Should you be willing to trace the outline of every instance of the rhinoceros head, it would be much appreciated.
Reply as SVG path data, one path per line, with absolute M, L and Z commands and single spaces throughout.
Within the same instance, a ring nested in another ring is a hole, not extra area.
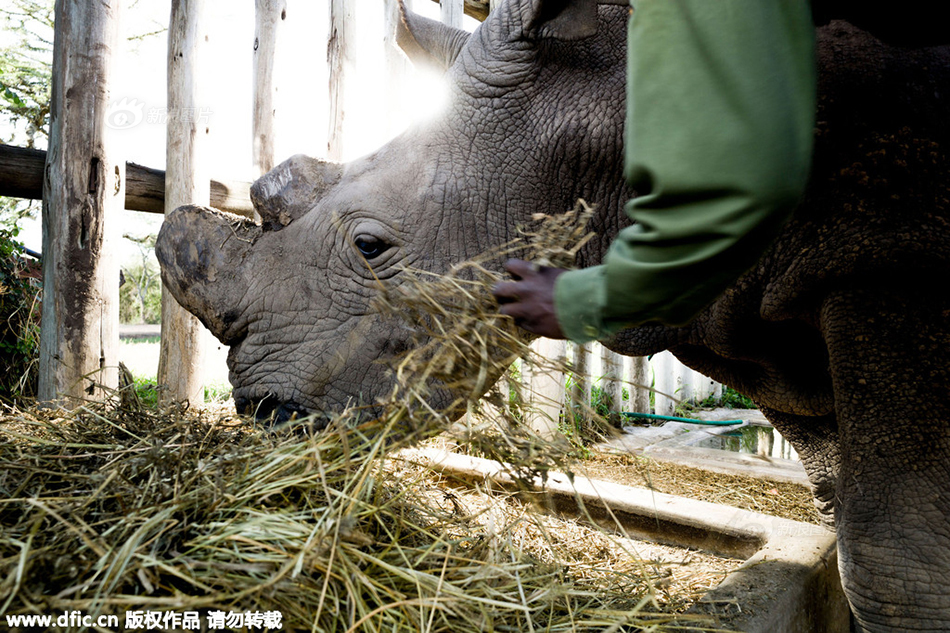
M 413 337 L 409 329 L 377 313 L 372 302 L 381 285 L 399 284 L 404 266 L 442 272 L 454 263 L 506 241 L 536 212 L 563 212 L 579 197 L 599 202 L 617 218 L 623 199 L 620 153 L 623 89 L 623 8 L 597 6 L 595 0 L 515 0 L 500 7 L 472 35 L 405 12 L 398 32 L 400 44 L 414 58 L 446 68 L 452 96 L 445 112 L 434 120 L 411 129 L 371 155 L 344 165 L 302 156 L 292 157 L 254 183 L 251 198 L 263 220 L 260 226 L 207 208 L 181 207 L 167 218 L 156 245 L 164 282 L 176 299 L 231 348 L 228 363 L 238 410 L 286 418 L 296 412 L 333 411 L 349 405 L 376 402 L 393 388 L 385 360 L 405 349 Z

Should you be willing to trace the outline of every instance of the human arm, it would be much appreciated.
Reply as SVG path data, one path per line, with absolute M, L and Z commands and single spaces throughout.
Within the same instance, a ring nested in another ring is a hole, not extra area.
M 628 38 L 627 126 L 625 131 L 626 177 L 640 195 L 628 203 L 625 211 L 637 223 L 621 232 L 599 266 L 560 274 L 555 281 L 553 303 L 560 329 L 574 341 L 601 339 L 627 326 L 651 322 L 681 325 L 689 321 L 756 261 L 790 215 L 804 188 L 810 165 L 815 97 L 814 34 L 807 0 L 749 0 L 635 0 Z

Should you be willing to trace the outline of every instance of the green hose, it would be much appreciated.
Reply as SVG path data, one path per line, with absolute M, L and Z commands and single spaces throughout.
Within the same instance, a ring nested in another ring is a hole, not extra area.
M 630 412 L 622 412 L 621 416 L 632 418 L 636 418 L 653 420 L 674 421 L 700 425 L 717 426 L 721 426 L 736 425 L 744 423 L 744 420 L 737 420 L 709 421 L 662 415 L 654 414 Z

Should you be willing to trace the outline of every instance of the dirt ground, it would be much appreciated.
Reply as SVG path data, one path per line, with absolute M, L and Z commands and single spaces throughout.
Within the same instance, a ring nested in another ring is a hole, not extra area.
M 816 525 L 820 522 L 811 491 L 804 485 L 771 481 L 736 475 L 728 475 L 661 461 L 613 449 L 593 448 L 586 459 L 575 462 L 573 468 L 576 474 L 593 479 L 599 479 L 630 486 L 648 488 L 660 492 L 729 506 Z M 233 403 L 229 401 L 209 406 L 218 414 L 233 415 Z M 449 441 L 439 446 L 453 445 L 455 441 Z
M 720 474 L 670 463 L 661 462 L 627 453 L 607 452 L 594 452 L 590 459 L 578 463 L 578 473 L 593 479 L 602 479 L 631 486 L 646 487 L 661 492 L 726 505 L 807 523 L 819 524 L 819 516 L 812 500 L 812 494 L 807 487 L 798 484 L 774 482 L 747 477 Z

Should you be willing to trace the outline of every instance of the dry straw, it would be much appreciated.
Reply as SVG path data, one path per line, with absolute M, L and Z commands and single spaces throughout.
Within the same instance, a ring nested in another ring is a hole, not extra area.
M 141 610 L 281 612 L 284 630 L 413 632 L 418 631 L 598 631 L 683 629 L 691 622 L 659 611 L 645 566 L 634 563 L 604 569 L 582 546 L 576 555 L 559 551 L 549 538 L 522 539 L 525 528 L 542 535 L 551 529 L 527 507 L 501 513 L 470 509 L 428 476 L 393 459 L 394 452 L 444 428 L 449 420 L 437 411 L 418 412 L 432 379 L 468 395 L 481 392 L 502 365 L 525 351 L 523 339 L 484 300 L 496 276 L 480 264 L 459 266 L 449 278 L 432 280 L 440 295 L 421 288 L 407 299 L 417 321 L 437 335 L 395 368 L 401 387 L 372 421 L 345 412 L 321 432 L 308 432 L 306 422 L 284 431 L 265 432 L 249 421 L 198 411 L 147 408 L 124 392 L 107 405 L 88 405 L 73 412 L 6 410 L 0 423 L 0 614 L 58 613 L 77 609 L 91 615 Z M 532 474 L 551 466 L 550 451 L 519 430 L 509 444 L 497 450 Z M 579 241 L 575 213 L 569 240 L 554 243 L 553 254 L 571 255 Z M 441 297 L 437 314 L 412 297 L 424 293 Z M 528 255 L 539 260 L 537 246 L 527 246 Z

